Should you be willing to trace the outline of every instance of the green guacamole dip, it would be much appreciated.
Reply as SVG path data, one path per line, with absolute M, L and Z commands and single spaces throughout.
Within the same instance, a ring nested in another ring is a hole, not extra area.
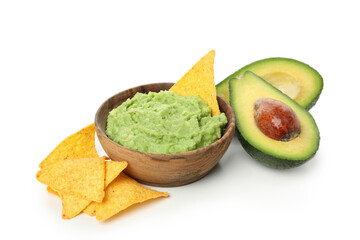
M 221 137 L 222 131 L 224 127 L 227 123 L 227 119 L 224 113 L 211 117 L 211 108 L 198 96 L 182 96 L 170 91 L 162 91 L 158 93 L 151 92 L 147 94 L 138 93 L 132 98 L 127 100 L 118 107 L 110 112 L 107 121 L 106 133 L 109 138 L 123 146 L 138 151 L 153 153 L 177 153 L 189 151 L 209 145 Z

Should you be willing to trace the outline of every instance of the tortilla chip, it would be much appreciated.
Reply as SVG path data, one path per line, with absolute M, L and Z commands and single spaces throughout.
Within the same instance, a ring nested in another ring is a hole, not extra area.
M 73 134 L 65 139 L 40 163 L 39 167 L 44 168 L 57 162 L 60 160 L 68 159 L 89 158 L 94 158 L 99 157 L 95 148 L 95 124 L 90 124 L 90 125 Z
M 143 202 L 150 199 L 161 197 L 167 197 L 169 193 L 165 192 L 159 192 L 155 190 L 150 189 L 140 184 L 123 173 L 121 173 L 106 189 L 106 193 L 103 202 L 96 204 L 96 218 L 101 221 L 105 220 L 134 204 Z
M 121 162 L 111 161 L 107 161 L 106 164 L 106 168 L 105 187 L 107 187 L 120 173 L 120 172 L 128 166 L 127 162 Z M 95 211 L 96 213 L 95 207 L 96 209 L 96 202 L 91 202 L 91 203 L 87 205 L 87 207 L 82 211 L 91 216 L 95 216 Z
M 70 219 L 76 216 L 80 213 L 92 203 L 92 201 L 84 199 L 79 198 L 72 195 L 66 194 L 62 195 L 61 193 L 60 198 L 61 198 L 63 207 L 62 212 L 62 218 L 65 219 Z M 109 185 L 126 167 L 128 165 L 126 161 L 121 162 L 113 161 L 106 161 L 105 164 L 105 187 Z
M 58 196 L 59 196 L 59 195 L 56 191 L 52 189 L 48 186 L 47 187 L 47 191 L 52 194 L 54 194 Z
M 220 114 L 219 106 L 217 101 L 216 90 L 214 80 L 214 70 L 213 66 L 214 62 L 215 52 L 216 51 L 212 50 L 195 64 L 178 82 L 171 87 L 169 91 L 172 91 L 179 94 L 183 96 L 192 95 L 199 95 L 211 108 L 212 116 Z
M 98 157 L 96 158 L 70 159 L 66 159 L 62 161 L 59 161 L 39 171 L 36 176 L 39 181 L 47 185 L 61 195 L 69 194 L 77 197 L 93 201 L 100 202 L 103 200 L 105 193 L 104 189 L 105 169 L 105 157 Z
M 92 202 L 82 211 L 85 213 L 90 216 L 94 216 L 96 215 L 96 211 L 97 203 L 93 202 Z
M 70 219 L 76 216 L 80 213 L 81 213 L 83 209 L 87 207 L 92 201 L 73 196 L 73 195 L 66 194 L 64 195 L 60 194 L 60 196 L 62 203 L 62 218 L 65 219 Z
M 116 161 L 106 161 L 105 164 L 106 169 L 105 186 L 106 187 L 125 169 L 128 165 L 129 164 L 125 161 L 120 161 L 122 162 Z

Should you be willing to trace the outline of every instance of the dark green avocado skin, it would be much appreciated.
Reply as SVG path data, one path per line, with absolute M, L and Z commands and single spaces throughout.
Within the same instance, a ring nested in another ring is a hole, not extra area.
M 321 90 L 315 99 L 312 100 L 312 101 L 305 109 L 308 111 L 316 104 L 319 98 L 322 91 L 323 90 Z
M 315 153 L 307 159 L 294 161 L 295 160 L 289 160 L 277 158 L 270 155 L 264 153 L 255 148 L 246 141 L 242 136 L 238 130 L 237 128 L 236 130 L 236 134 L 241 144 L 247 153 L 262 164 L 272 168 L 279 169 L 288 169 L 293 168 L 299 166 L 303 164 L 312 158 L 315 154 Z

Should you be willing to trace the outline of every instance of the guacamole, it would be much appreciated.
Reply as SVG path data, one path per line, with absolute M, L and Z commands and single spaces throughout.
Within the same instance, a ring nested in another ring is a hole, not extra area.
M 219 115 L 211 116 L 211 109 L 204 100 L 197 96 L 182 96 L 170 91 L 161 91 L 158 93 L 151 92 L 147 94 L 138 93 L 132 98 L 127 100 L 118 107 L 112 110 L 109 114 L 107 121 L 106 133 L 109 138 L 123 146 L 138 151 L 153 153 L 177 153 L 189 151 L 209 145 L 221 137 L 222 131 L 227 123 L 227 118 L 223 112 Z

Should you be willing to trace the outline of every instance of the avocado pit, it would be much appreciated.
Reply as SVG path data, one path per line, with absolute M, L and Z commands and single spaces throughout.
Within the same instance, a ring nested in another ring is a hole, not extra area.
M 300 122 L 297 116 L 293 110 L 287 105 L 280 101 L 268 98 L 259 98 L 254 105 L 254 119 L 257 126 L 260 131 L 268 137 L 278 141 L 290 141 L 295 138 L 300 134 L 301 130 Z

